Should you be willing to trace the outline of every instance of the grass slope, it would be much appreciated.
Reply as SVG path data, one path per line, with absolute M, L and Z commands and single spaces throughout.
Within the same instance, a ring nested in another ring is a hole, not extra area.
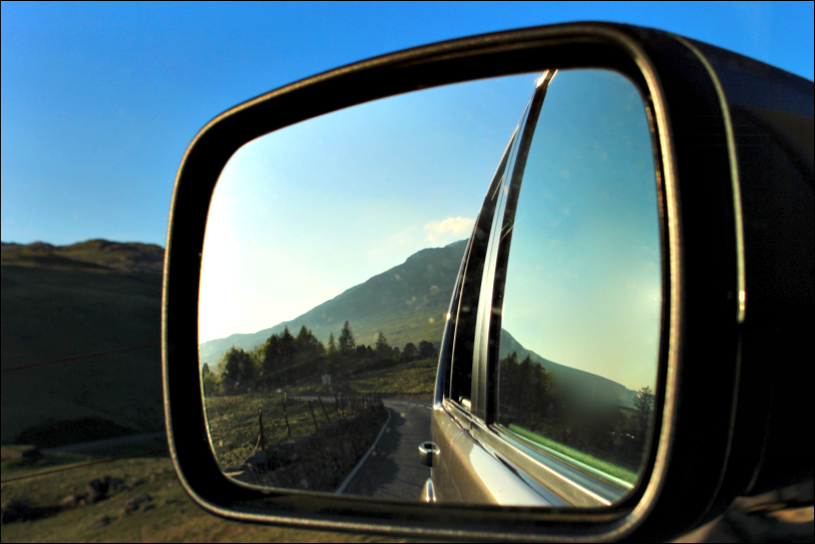
M 402 364 L 382 371 L 371 372 L 354 378 L 348 382 L 348 386 L 357 392 L 375 392 L 389 397 L 408 396 L 431 396 L 434 390 L 438 363 L 438 358 L 430 358 Z
M 346 414 L 347 406 L 340 415 L 335 399 L 335 393 L 371 392 L 390 397 L 400 397 L 431 396 L 434 390 L 438 360 L 434 357 L 397 365 L 386 369 L 367 372 L 337 382 L 332 386 L 313 385 L 286 389 L 290 396 L 321 396 L 322 406 L 318 400 L 312 400 L 313 417 L 307 401 L 290 398 L 286 401 L 286 412 L 284 416 L 282 402 L 284 398 L 282 394 L 271 392 L 252 392 L 243 394 L 207 397 L 205 406 L 210 438 L 220 465 L 226 467 L 240 464 L 254 453 L 258 443 L 259 430 L 258 409 L 262 409 L 264 437 L 268 445 L 287 439 L 286 416 L 293 439 L 311 434 L 315 431 L 313 416 L 319 425 Z
M 246 394 L 206 398 L 206 410 L 208 427 L 212 445 L 219 463 L 224 468 L 240 464 L 253 454 L 258 444 L 259 431 L 258 408 L 262 409 L 264 438 L 267 445 L 272 445 L 288 438 L 282 403 L 284 396 L 275 394 L 250 393 Z M 292 399 L 287 399 L 285 417 L 287 417 L 292 438 L 297 438 L 315 433 L 314 420 L 307 401 Z M 318 425 L 328 422 L 326 418 L 336 419 L 337 415 L 333 394 L 322 399 L 327 413 L 323 413 L 322 408 L 318 401 L 312 401 L 312 408 Z
M 194 503 L 179 483 L 167 454 L 115 461 L 3 484 L 0 499 L 4 508 L 12 499 L 25 499 L 32 509 L 46 516 L 40 519 L 3 524 L 2 542 L 276 542 L 404 542 L 408 540 L 371 535 L 317 531 L 250 524 L 224 520 L 206 512 Z M 122 454 L 117 448 L 50 455 L 35 462 L 21 459 L 2 460 L 2 479 L 39 472 L 59 466 Z M 85 506 L 59 508 L 59 502 L 66 496 L 83 492 L 89 481 L 107 475 L 121 479 L 128 488 L 97 503 Z M 140 495 L 149 495 L 148 508 L 122 514 L 121 507 L 126 501 Z M 153 442 L 128 446 L 129 452 L 150 450 L 158 446 Z M 109 524 L 93 529 L 93 522 L 104 515 L 109 516 Z
M 128 271 L 93 262 L 88 247 L 78 244 L 86 261 L 75 260 L 46 248 L 3 244 L 1 273 L 2 285 L 2 302 L 0 314 L 0 357 L 2 368 L 160 342 L 161 276 L 152 272 Z M 63 443 L 109 437 L 113 435 L 155 430 L 163 428 L 160 350 L 158 346 L 147 349 L 53 364 L 2 373 L 2 443 L 7 444 L 29 429 L 28 435 L 46 440 L 42 445 L 54 445 L 51 430 L 60 430 Z

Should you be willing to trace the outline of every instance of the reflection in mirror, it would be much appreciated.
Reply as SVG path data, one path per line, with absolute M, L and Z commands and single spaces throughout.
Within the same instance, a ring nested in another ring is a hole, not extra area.
M 561 465 L 580 472 L 583 485 L 599 498 L 599 504 L 616 501 L 634 486 L 643 463 L 651 428 L 660 334 L 662 298 L 661 260 L 655 172 L 650 129 L 640 94 L 634 84 L 618 73 L 604 70 L 567 70 L 556 73 L 548 88 L 532 138 L 523 176 L 515 179 L 509 193 L 517 196 L 517 207 L 507 206 L 503 243 L 509 251 L 503 296 L 496 424 L 541 462 Z
M 444 322 L 465 245 L 489 180 L 534 86 L 535 73 L 436 88 L 363 104 L 291 126 L 247 143 L 229 161 L 219 179 L 209 211 L 202 264 L 199 309 L 199 329 L 202 382 L 211 445 L 223 471 L 239 481 L 257 485 L 418 501 L 431 470 L 417 461 L 416 447 L 430 438 L 431 401 Z
M 639 91 L 624 77 L 608 70 L 559 71 L 549 85 L 537 124 L 530 99 L 539 73 L 492 79 L 420 91 L 360 105 L 291 126 L 248 143 L 231 158 L 218 181 L 209 212 L 202 263 L 199 320 L 202 385 L 211 446 L 225 474 L 250 485 L 408 500 L 600 507 L 614 503 L 634 486 L 647 448 L 656 380 L 662 297 L 656 183 L 650 130 Z M 457 315 L 457 346 L 469 338 L 469 346 L 453 353 L 453 380 L 443 409 L 431 409 L 441 342 L 456 279 L 477 217 L 476 236 L 484 251 L 471 250 L 469 268 L 478 320 Z M 501 316 L 499 352 L 485 357 L 491 315 Z M 490 446 L 488 451 L 471 418 L 485 420 Z M 495 272 L 496 299 L 485 293 Z M 477 371 L 481 364 L 496 367 L 496 372 Z M 530 148 L 524 171 L 519 155 Z M 477 390 L 488 399 L 465 398 Z

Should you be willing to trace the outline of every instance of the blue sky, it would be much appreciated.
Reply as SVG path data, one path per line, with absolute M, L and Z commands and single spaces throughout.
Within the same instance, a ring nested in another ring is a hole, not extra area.
M 528 26 L 584 20 L 614 21 L 661 28 L 742 53 L 813 79 L 813 3 L 740 2 L 728 3 L 309 3 L 1 3 L 2 121 L 0 225 L 3 242 L 67 244 L 94 238 L 164 244 L 173 180 L 184 150 L 198 130 L 221 111 L 274 88 L 347 63 L 409 47 L 474 34 Z M 348 288 L 401 262 L 414 251 L 466 238 L 490 178 L 533 89 L 534 75 L 399 96 L 308 122 L 247 146 L 225 172 L 212 212 L 219 229 L 208 232 L 202 288 L 201 340 L 262 329 L 292 318 Z
M 580 20 L 606 20 L 657 27 L 705 41 L 772 63 L 803 77 L 813 78 L 813 3 L 740 2 L 715 4 L 583 3 L 441 3 L 352 4 L 45 3 L 3 2 L 0 17 L 2 48 L 2 133 L 0 226 L 3 241 L 67 243 L 96 238 L 164 244 L 173 177 L 185 149 L 195 132 L 216 114 L 251 97 L 312 74 L 364 58 L 430 42 L 503 29 Z

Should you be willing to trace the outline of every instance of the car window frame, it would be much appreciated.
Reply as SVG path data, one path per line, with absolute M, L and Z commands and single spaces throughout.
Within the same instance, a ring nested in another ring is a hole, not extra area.
M 469 323 L 478 317 L 478 310 L 484 266 L 484 259 L 489 244 L 492 225 L 496 209 L 494 200 L 506 174 L 507 168 L 511 163 L 517 140 L 518 127 L 516 127 L 493 176 L 473 228 L 462 264 L 451 309 L 455 314 L 451 316 L 452 323 L 449 332 L 452 338 L 449 348 L 449 354 L 442 354 L 442 360 L 446 360 L 448 368 L 439 367 L 439 374 L 446 374 L 441 400 L 463 427 L 469 428 L 472 414 L 472 399 L 473 375 L 472 356 L 475 346 L 475 322 Z M 469 403 L 454 398 L 453 389 L 462 378 L 455 375 L 457 368 L 470 368 L 470 378 L 461 384 L 462 390 L 470 390 Z M 463 309 L 466 302 L 474 310 L 465 317 Z M 457 367 L 456 358 L 462 359 L 463 367 Z M 467 343 L 471 337 L 471 332 L 473 348 L 468 348 Z

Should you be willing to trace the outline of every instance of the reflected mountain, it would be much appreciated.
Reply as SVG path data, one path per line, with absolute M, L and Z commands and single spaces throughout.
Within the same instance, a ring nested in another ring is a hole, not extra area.
M 310 330 L 325 345 L 331 332 L 338 336 L 344 322 L 349 321 L 353 329 L 357 344 L 374 345 L 380 331 L 386 336 L 391 346 L 401 347 L 410 342 L 417 344 L 424 339 L 438 346 L 442 338 L 444 321 L 467 241 L 462 240 L 444 247 L 424 249 L 408 257 L 404 263 L 349 289 L 332 299 L 289 321 L 250 334 L 233 334 L 228 337 L 205 342 L 200 346 L 201 364 L 207 363 L 212 369 L 228 349 L 234 347 L 249 351 L 261 345 L 273 334 L 280 334 L 286 326 L 295 335 L 303 325 Z M 504 357 L 515 351 L 520 361 L 528 355 L 533 362 L 540 364 L 566 388 L 587 391 L 612 391 L 621 406 L 631 407 L 636 393 L 620 384 L 601 376 L 553 362 L 524 347 L 507 330 L 502 330 L 500 357 Z
M 200 347 L 201 362 L 213 366 L 230 347 L 240 348 L 248 351 L 262 344 L 273 334 L 281 333 L 287 325 L 294 334 L 305 325 L 321 342 L 326 343 L 331 332 L 337 337 L 346 319 L 351 324 L 357 344 L 374 345 L 380 331 L 385 334 L 391 346 L 402 347 L 409 342 L 417 344 L 424 339 L 438 346 L 442 337 L 444 320 L 452 296 L 452 292 L 466 246 L 466 239 L 438 248 L 423 249 L 407 258 L 405 262 L 345 291 L 336 297 L 319 305 L 296 318 L 250 334 L 233 334 L 228 337 L 204 342 Z

